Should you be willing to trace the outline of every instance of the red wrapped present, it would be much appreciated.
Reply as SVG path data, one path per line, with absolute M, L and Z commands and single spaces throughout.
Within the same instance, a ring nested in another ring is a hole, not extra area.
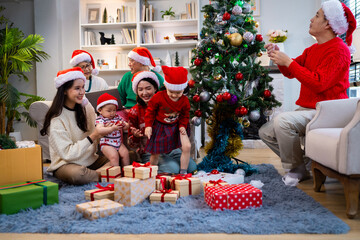
M 219 209 L 223 210 L 224 209 L 236 210 L 243 209 L 251 207 L 258 207 L 262 206 L 262 192 L 260 189 L 256 188 L 249 184 L 229 184 L 229 185 L 205 187 L 205 195 L 204 195 L 206 203 L 214 210 Z

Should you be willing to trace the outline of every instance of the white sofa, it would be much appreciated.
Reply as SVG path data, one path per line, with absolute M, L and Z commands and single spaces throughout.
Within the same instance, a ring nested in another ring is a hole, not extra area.
M 305 139 L 305 152 L 306 156 L 313 160 L 312 164 L 312 168 L 314 180 L 314 190 L 319 192 L 327 176 L 338 179 L 344 185 L 344 189 L 346 200 L 346 213 L 349 218 L 354 218 L 358 210 L 360 185 L 360 99 L 358 98 L 325 101 L 317 103 L 317 112 L 313 120 L 307 125 Z

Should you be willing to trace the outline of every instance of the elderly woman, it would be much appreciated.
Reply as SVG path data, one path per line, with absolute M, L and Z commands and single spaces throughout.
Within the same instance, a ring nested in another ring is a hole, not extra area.
M 129 110 L 129 121 L 130 125 L 129 136 L 129 145 L 133 147 L 138 149 L 137 151 L 139 154 L 142 163 L 149 162 L 151 154 L 144 151 L 144 147 L 146 143 L 147 139 L 144 134 L 145 126 L 145 122 L 144 118 L 147 106 L 147 105 L 150 100 L 159 89 L 160 83 L 155 73 L 148 71 L 142 71 L 135 74 L 132 80 L 132 86 L 133 90 L 137 95 L 136 100 L 137 104 Z M 181 150 L 178 148 L 166 154 L 160 154 L 158 165 L 159 167 L 159 172 L 176 173 L 180 173 L 180 164 Z M 187 171 L 190 173 L 196 170 L 196 164 L 193 159 L 190 159 Z
M 154 67 L 151 71 L 155 74 L 159 80 L 160 87 L 162 87 L 164 80 L 162 76 L 158 73 L 161 69 L 160 67 L 156 66 L 152 56 L 150 52 L 147 48 L 143 47 L 136 47 L 128 53 L 130 72 L 125 73 L 120 82 L 118 86 L 118 89 L 122 104 L 126 109 L 132 108 L 136 103 L 136 94 L 133 90 L 132 85 L 132 79 L 134 74 L 140 71 L 150 71 L 150 64 Z
M 80 67 L 83 71 L 86 78 L 85 87 L 85 92 L 93 92 L 97 91 L 106 90 L 109 88 L 108 85 L 104 79 L 100 77 L 96 76 L 98 74 L 98 70 L 95 68 L 95 64 L 94 60 L 92 56 L 89 52 L 82 50 L 74 50 L 70 63 L 72 67 Z

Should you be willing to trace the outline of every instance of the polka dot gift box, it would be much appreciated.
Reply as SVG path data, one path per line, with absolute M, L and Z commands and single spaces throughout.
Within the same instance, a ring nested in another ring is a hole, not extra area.
M 231 184 L 227 185 L 220 186 L 212 187 L 214 186 L 205 187 L 205 200 L 208 205 L 214 210 L 221 209 L 221 210 L 225 209 L 236 210 L 243 209 L 251 207 L 258 207 L 262 206 L 262 192 L 260 189 L 256 188 L 249 184 Z

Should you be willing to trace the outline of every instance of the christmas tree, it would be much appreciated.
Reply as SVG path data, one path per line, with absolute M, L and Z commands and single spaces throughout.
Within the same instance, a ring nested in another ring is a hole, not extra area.
M 175 61 L 174 65 L 176 66 L 180 66 L 179 56 L 177 50 L 175 53 Z
M 191 69 L 190 69 L 193 79 L 189 81 L 190 91 L 188 95 L 191 103 L 191 115 L 193 124 L 200 125 L 201 119 L 205 119 L 208 126 L 208 133 L 211 139 L 205 148 L 207 155 L 197 167 L 202 170 L 209 171 L 213 169 L 228 172 L 233 172 L 238 168 L 243 168 L 248 174 L 255 170 L 247 164 L 234 164 L 232 160 L 242 148 L 242 140 L 244 133 L 252 125 L 262 125 L 266 120 L 266 116 L 270 116 L 273 108 L 281 105 L 272 94 L 273 87 L 269 84 L 272 80 L 267 71 L 256 60 L 265 49 L 262 35 L 257 33 L 258 23 L 253 19 L 250 0 L 218 0 L 204 6 L 202 10 L 205 19 L 200 34 L 201 39 L 196 48 L 192 50 L 193 55 Z

